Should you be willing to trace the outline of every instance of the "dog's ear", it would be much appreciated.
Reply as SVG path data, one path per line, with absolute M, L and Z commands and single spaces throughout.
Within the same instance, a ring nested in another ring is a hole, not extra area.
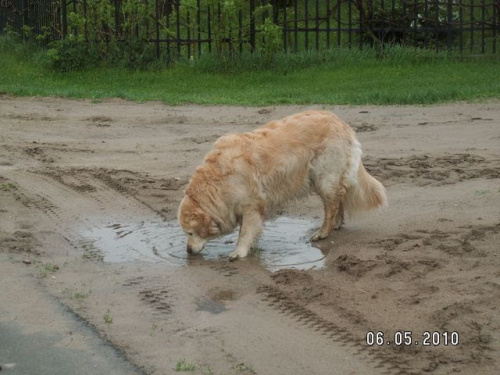
M 209 229 L 209 234 L 212 235 L 218 235 L 222 234 L 222 229 L 219 223 L 212 219 L 211 222 Z
M 220 235 L 221 233 L 221 228 L 219 224 L 214 220 L 210 217 L 204 214 L 203 219 L 203 224 L 205 224 L 200 227 L 199 235 L 204 238 L 208 236 L 213 236 Z
M 202 212 L 198 212 L 197 214 L 198 220 L 200 225 L 197 226 L 198 231 L 198 235 L 203 238 L 205 238 L 210 234 L 210 230 L 212 223 L 212 219 L 208 216 Z

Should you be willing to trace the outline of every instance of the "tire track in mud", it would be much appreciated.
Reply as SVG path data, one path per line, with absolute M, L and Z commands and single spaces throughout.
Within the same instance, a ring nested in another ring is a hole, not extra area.
M 117 187 L 113 189 L 102 172 L 97 173 L 91 170 L 73 170 L 45 169 L 40 171 L 12 171 L 5 173 L 5 177 L 16 185 L 15 198 L 27 207 L 36 209 L 44 214 L 48 220 L 44 225 L 51 225 L 55 232 L 59 234 L 77 251 L 82 252 L 85 258 L 99 261 L 104 258 L 100 251 L 93 248 L 92 241 L 75 232 L 76 227 L 80 233 L 103 224 L 95 222 L 96 218 L 102 217 L 119 222 L 136 221 L 140 218 L 151 218 L 157 221 L 164 220 L 157 213 L 127 194 Z M 155 257 L 152 249 L 151 256 Z
M 128 278 L 122 283 L 122 286 L 133 289 L 137 294 L 138 298 L 147 305 L 150 306 L 153 311 L 153 315 L 158 319 L 163 318 L 172 314 L 174 305 L 173 301 L 178 297 L 175 291 L 171 286 L 171 278 L 167 275 L 158 280 L 149 278 L 148 280 L 143 276 L 139 276 Z
M 415 248 L 423 249 L 428 248 L 439 250 L 451 256 L 471 258 L 483 258 L 488 254 L 476 245 L 485 237 L 500 233 L 500 222 L 492 225 L 472 225 L 445 231 L 437 229 L 430 230 L 424 229 L 418 229 L 410 234 L 400 234 L 391 238 L 378 240 L 371 242 L 372 245 L 382 246 L 386 251 L 391 252 L 395 250 L 402 251 L 410 251 Z
M 438 156 L 420 155 L 412 155 L 407 157 L 393 158 L 383 158 L 365 157 L 364 162 L 367 171 L 383 181 L 387 181 L 399 183 L 406 182 L 415 182 L 421 186 L 432 184 L 437 185 L 453 184 L 462 181 L 481 178 L 490 179 L 496 179 L 500 178 L 500 159 L 472 154 L 467 153 Z
M 118 212 L 117 219 L 157 216 L 157 212 L 145 206 L 128 192 L 126 188 L 114 180 L 105 170 L 83 170 L 45 169 L 40 171 L 13 171 L 8 173 L 6 177 L 13 181 L 17 187 L 19 200 L 29 208 L 35 208 L 45 214 L 54 231 L 63 236 L 72 247 L 86 258 L 96 261 L 103 261 L 103 255 L 92 246 L 92 242 L 75 233 L 75 226 L 90 228 L 95 224 L 91 216 Z M 319 335 L 334 343 L 343 347 L 349 353 L 386 374 L 412 374 L 385 350 L 375 350 L 365 345 L 345 329 L 321 317 L 293 301 L 278 289 L 265 285 L 257 289 L 257 293 L 273 309 L 293 319 L 308 329 L 308 335 Z M 138 277 L 124 281 L 123 285 L 131 289 L 138 299 L 149 308 L 156 320 L 163 321 L 180 312 L 180 306 L 188 305 L 192 309 L 191 300 L 199 299 L 199 293 L 186 290 L 186 286 L 178 285 L 179 281 L 172 280 L 168 277 L 155 281 Z M 238 278 L 242 277 L 238 266 L 230 263 L 210 263 L 208 268 L 224 278 Z M 180 291 L 186 292 L 180 301 L 177 295 Z M 204 298 L 199 304 L 204 306 L 208 303 Z M 182 328 L 189 330 L 189 325 L 183 323 Z
M 61 234 L 76 251 L 83 252 L 89 259 L 102 260 L 102 254 L 95 252 L 91 243 L 74 232 L 75 224 L 88 228 L 95 225 L 90 217 L 105 214 L 109 211 L 118 212 L 118 219 L 156 216 L 158 213 L 141 203 L 128 189 L 118 182 L 106 170 L 83 170 L 45 169 L 41 171 L 22 172 L 18 171 L 8 172 L 6 177 L 13 181 L 19 188 L 19 200 L 28 207 L 37 209 L 45 214 L 57 233 Z M 369 348 L 345 329 L 336 324 L 321 317 L 312 311 L 293 301 L 277 288 L 268 285 L 264 285 L 257 289 L 257 294 L 273 309 L 293 319 L 309 330 L 312 336 L 319 335 L 336 344 L 344 347 L 347 352 L 387 374 L 412 374 L 397 355 L 385 350 Z M 160 285 L 151 280 L 137 278 L 125 281 L 123 285 L 132 288 L 138 299 L 151 309 L 153 316 L 163 321 L 176 312 L 176 304 L 179 299 L 175 292 L 179 290 L 185 290 L 185 287 L 177 288 L 177 282 L 163 278 Z M 209 268 L 224 277 L 240 277 L 239 266 L 229 263 L 211 263 Z M 189 299 L 197 298 L 197 293 L 189 293 Z M 185 325 L 186 330 L 190 327 Z
M 361 340 L 353 335 L 346 329 L 338 325 L 319 316 L 319 315 L 295 302 L 284 293 L 274 286 L 268 285 L 261 285 L 256 290 L 257 294 L 261 295 L 261 300 L 265 302 L 268 306 L 289 317 L 300 324 L 309 328 L 314 332 L 325 337 L 331 341 L 339 344 L 356 356 L 369 363 L 373 364 L 375 368 L 379 368 L 383 370 L 385 374 L 392 375 L 416 375 L 404 363 L 401 357 L 394 353 L 384 349 L 371 347 Z
M 44 170 L 40 171 L 14 171 L 5 175 L 16 187 L 13 191 L 16 200 L 28 208 L 40 211 L 48 220 L 43 223 L 53 231 L 62 237 L 77 253 L 81 253 L 84 259 L 101 262 L 105 259 L 100 250 L 95 248 L 92 240 L 75 233 L 75 227 L 86 228 L 91 228 L 97 224 L 93 222 L 92 216 L 119 211 L 119 215 L 115 216 L 117 221 L 122 220 L 152 217 L 158 221 L 157 212 L 151 210 L 126 193 L 124 189 L 113 183 L 110 178 L 104 177 L 102 171 L 97 172 L 90 170 L 74 170 L 69 173 L 63 170 Z M 164 285 L 165 279 L 155 285 L 144 285 L 147 281 L 140 277 L 128 280 L 123 285 L 127 287 L 141 287 L 137 292 L 138 299 L 151 308 L 154 315 L 163 315 L 172 313 L 172 299 L 175 293 Z

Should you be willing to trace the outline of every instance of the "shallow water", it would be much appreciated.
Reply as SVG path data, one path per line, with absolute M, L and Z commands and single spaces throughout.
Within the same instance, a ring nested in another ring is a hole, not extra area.
M 236 244 L 238 237 L 238 229 L 229 235 L 210 241 L 200 255 L 190 256 L 186 253 L 186 236 L 180 228 L 177 223 L 165 222 L 159 219 L 133 222 L 123 222 L 117 219 L 93 220 L 103 223 L 81 233 L 87 244 L 91 243 L 92 251 L 98 251 L 106 262 L 150 261 L 155 262 L 161 261 L 178 266 L 187 265 L 190 258 L 202 256 L 204 260 L 214 260 L 227 261 L 227 255 L 236 248 Z M 306 220 L 293 218 L 281 217 L 275 220 L 266 223 L 262 235 L 258 240 L 251 256 L 257 257 L 272 271 L 287 268 L 307 269 L 323 267 L 325 256 L 321 250 L 311 245 L 309 238 L 318 224 Z

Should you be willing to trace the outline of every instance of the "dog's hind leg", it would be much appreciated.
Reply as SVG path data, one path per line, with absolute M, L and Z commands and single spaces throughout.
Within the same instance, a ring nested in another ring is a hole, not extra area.
M 324 208 L 324 219 L 321 227 L 311 236 L 311 241 L 318 241 L 327 238 L 331 233 L 335 226 L 341 226 L 343 223 L 343 207 L 342 202 L 344 199 L 346 193 L 346 189 L 342 186 L 337 185 L 335 188 L 325 189 L 317 189 L 320 196 L 323 202 Z
M 239 257 L 243 258 L 247 256 L 253 243 L 262 231 L 263 223 L 263 218 L 261 214 L 258 209 L 248 209 L 243 213 L 241 222 L 240 226 L 240 230 L 239 237 L 236 250 L 229 254 L 229 258 L 235 259 Z
M 335 219 L 334 229 L 340 229 L 344 226 L 345 220 L 345 216 L 344 207 L 342 202 L 340 202 L 338 211 L 336 216 Z

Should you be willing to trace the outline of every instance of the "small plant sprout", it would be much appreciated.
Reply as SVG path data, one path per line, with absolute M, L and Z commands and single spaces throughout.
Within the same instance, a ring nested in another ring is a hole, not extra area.
M 175 367 L 175 371 L 180 372 L 192 372 L 196 370 L 196 365 L 192 363 L 186 362 L 186 360 L 185 359 L 182 359 L 178 360 Z
M 113 320 L 112 315 L 111 317 L 110 312 L 109 309 L 105 315 L 104 313 L 103 319 L 105 324 L 110 325 L 112 324 Z
M 59 270 L 59 266 L 54 264 L 48 263 L 46 263 L 38 267 L 40 272 L 39 276 L 42 278 L 45 278 Z

